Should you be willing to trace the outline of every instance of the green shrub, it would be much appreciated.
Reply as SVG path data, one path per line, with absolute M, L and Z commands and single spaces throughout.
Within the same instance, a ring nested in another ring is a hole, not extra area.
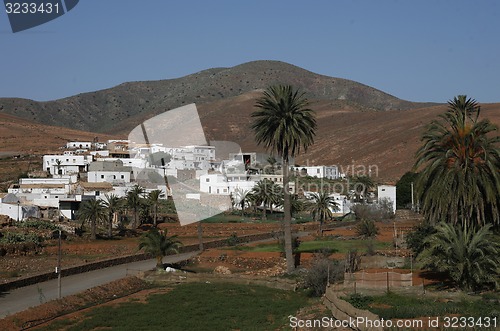
M 48 221 L 40 220 L 28 220 L 19 224 L 19 227 L 28 228 L 30 228 L 42 230 L 58 230 L 59 228 L 60 227 Z
M 305 287 L 310 291 L 310 295 L 313 296 L 318 297 L 322 296 L 325 292 L 328 280 L 331 283 L 342 280 L 344 276 L 344 264 L 336 260 L 332 261 L 325 258 L 320 258 L 315 260 L 310 268 L 309 268 L 306 276 L 304 282 Z
M 229 246 L 235 246 L 239 244 L 241 240 L 237 235 L 236 233 L 232 233 L 230 237 L 226 239 L 226 244 Z
M 43 239 L 37 235 L 33 233 L 8 232 L 1 238 L 0 239 L 0 243 L 11 244 L 21 243 L 26 242 L 32 242 L 37 244 L 41 243 Z
M 364 219 L 366 220 L 363 220 L 357 225 L 356 229 L 356 233 L 360 236 L 369 237 L 373 237 L 377 235 L 379 231 L 374 221 L 372 220 Z

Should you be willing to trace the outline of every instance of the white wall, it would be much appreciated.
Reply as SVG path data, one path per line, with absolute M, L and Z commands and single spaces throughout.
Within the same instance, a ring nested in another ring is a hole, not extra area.
M 379 185 L 377 189 L 378 195 L 378 199 L 379 203 L 382 199 L 387 199 L 391 201 L 392 203 L 392 208 L 394 213 L 396 209 L 396 186 L 390 185 Z

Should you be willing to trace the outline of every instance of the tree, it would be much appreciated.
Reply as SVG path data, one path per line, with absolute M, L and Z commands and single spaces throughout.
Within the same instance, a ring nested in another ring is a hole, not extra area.
M 233 195 L 231 193 L 231 197 L 234 201 L 234 205 L 236 205 L 241 208 L 242 216 L 243 217 L 244 215 L 245 207 L 249 204 L 250 200 L 250 191 L 238 188 L 236 188 Z
M 112 226 L 114 215 L 124 207 L 124 200 L 116 195 L 111 193 L 112 194 L 105 194 L 105 200 L 103 203 L 103 205 L 107 212 L 108 218 L 108 237 L 111 238 L 112 236 Z
M 406 172 L 398 181 L 396 184 L 397 208 L 409 208 L 412 203 L 412 190 L 411 186 L 416 180 L 418 174 L 413 172 Z M 413 203 L 416 203 L 415 199 L 416 197 L 415 195 Z
M 270 86 L 256 102 L 257 110 L 252 113 L 253 122 L 251 127 L 255 134 L 255 138 L 258 145 L 262 145 L 282 158 L 284 194 L 284 223 L 285 251 L 287 263 L 287 271 L 291 272 L 294 268 L 294 263 L 292 247 L 291 220 L 289 185 L 289 163 L 290 157 L 295 157 L 302 149 L 306 150 L 314 141 L 315 131 L 317 126 L 313 110 L 308 108 L 309 103 L 305 95 L 289 85 Z
M 340 210 L 338 205 L 335 201 L 334 197 L 331 197 L 328 192 L 322 191 L 318 193 L 312 193 L 312 201 L 308 202 L 307 210 L 308 208 L 314 221 L 319 221 L 319 232 L 322 236 L 322 227 L 325 220 L 332 219 L 333 215 L 332 211 Z
M 94 240 L 96 239 L 96 227 L 98 222 L 102 222 L 106 220 L 107 216 L 106 210 L 103 201 L 95 199 L 91 199 L 86 201 L 81 204 L 78 213 L 78 217 L 82 222 L 82 229 L 84 222 L 91 222 L 91 239 Z
M 493 285 L 498 289 L 498 273 L 500 266 L 500 243 L 495 239 L 491 230 L 492 225 L 488 224 L 481 227 L 476 226 L 463 228 L 449 223 L 441 222 L 435 226 L 436 232 L 425 239 L 424 244 L 425 248 L 418 257 L 424 268 L 428 268 L 447 273 L 454 282 L 461 288 L 468 291 L 480 289 L 488 285 Z
M 473 223 L 480 224 L 490 223 L 499 224 L 500 192 L 500 150 L 498 146 L 500 136 L 493 134 L 499 129 L 488 120 L 478 120 L 480 108 L 477 102 L 473 99 L 468 98 L 463 94 L 448 102 L 448 111 L 439 116 L 439 120 L 431 122 L 422 138 L 423 143 L 416 155 L 417 159 L 414 168 L 422 170 L 417 179 L 416 186 L 422 210 L 427 219 L 432 222 L 445 221 L 469 226 Z
M 152 190 L 148 195 L 148 202 L 151 207 L 153 214 L 153 222 L 155 228 L 157 225 L 157 221 L 158 207 L 160 203 L 160 197 L 162 193 L 162 190 Z
M 277 162 L 277 161 L 275 157 L 271 155 L 267 159 L 267 163 L 269 164 L 270 168 L 266 173 L 273 174 L 275 174 L 275 170 L 276 170 L 275 166 Z
M 142 203 L 142 196 L 144 195 L 145 191 L 142 187 L 136 184 L 132 188 L 132 189 L 127 192 L 127 197 L 126 195 L 127 203 L 128 207 L 132 208 L 134 212 L 134 221 L 132 225 L 132 228 L 137 228 L 139 222 L 138 221 L 139 211 L 141 207 Z
M 282 191 L 281 187 L 280 187 L 272 181 L 266 178 L 257 182 L 250 192 L 253 200 L 256 205 L 262 205 L 263 209 L 262 214 L 262 220 L 267 220 L 267 208 L 272 209 L 272 205 L 279 205 L 280 194 Z
M 183 244 L 178 240 L 176 235 L 170 236 L 167 235 L 167 230 L 161 231 L 156 228 L 151 228 L 148 232 L 144 233 L 140 238 L 139 245 L 139 250 L 144 249 L 145 253 L 150 254 L 155 257 L 157 261 L 156 266 L 159 270 L 163 268 L 163 257 L 169 254 L 175 254 L 179 253 L 179 249 Z

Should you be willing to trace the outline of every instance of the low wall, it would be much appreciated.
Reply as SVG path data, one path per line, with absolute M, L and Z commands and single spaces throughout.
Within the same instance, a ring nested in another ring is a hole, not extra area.
M 61 270 L 61 276 L 63 277 L 95 270 L 117 265 L 140 261 L 152 258 L 152 257 L 146 254 L 134 254 L 136 255 L 131 255 L 99 261 L 71 267 L 65 268 Z M 17 288 L 42 282 L 57 278 L 57 274 L 55 272 L 51 272 L 23 278 L 1 284 L 0 285 L 0 293 Z M 261 240 L 270 239 L 277 234 L 273 233 L 261 233 L 238 237 L 240 243 L 244 243 Z M 222 247 L 227 246 L 227 239 L 221 239 L 212 241 L 204 242 L 204 249 Z M 199 248 L 198 244 L 189 245 L 183 246 L 179 249 L 179 253 L 196 252 Z
M 354 273 L 345 273 L 344 278 L 344 286 L 348 287 L 363 288 L 383 288 L 388 290 L 392 288 L 409 287 L 413 286 L 413 273 L 408 273 L 404 274 L 393 272 L 387 272 L 369 273 L 362 271 Z
M 227 275 L 221 274 L 199 273 L 171 272 L 155 272 L 146 273 L 144 279 L 155 284 L 167 285 L 198 282 L 207 283 L 232 283 L 246 285 L 256 285 L 265 286 L 271 288 L 286 290 L 291 290 L 295 291 L 297 287 L 296 282 L 292 280 L 273 277 L 266 277 L 249 275 L 233 274 Z
M 355 330 L 368 331 L 382 331 L 383 327 L 370 327 L 370 323 L 371 321 L 375 322 L 380 320 L 379 316 L 368 311 L 355 308 L 349 303 L 339 298 L 333 286 L 329 286 L 324 295 L 322 301 L 331 311 L 334 318 L 340 321 L 351 321 L 353 320 L 361 322 L 349 325 Z M 360 321 L 366 321 L 365 323 Z

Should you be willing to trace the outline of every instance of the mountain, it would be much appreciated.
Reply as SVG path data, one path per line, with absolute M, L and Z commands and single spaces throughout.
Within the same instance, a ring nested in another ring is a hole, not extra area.
M 110 133 L 124 139 L 130 130 L 145 120 L 170 109 L 196 102 L 201 122 L 208 140 L 224 140 L 238 143 L 246 151 L 264 151 L 255 144 L 253 133 L 250 129 L 251 116 L 256 99 L 267 86 L 279 83 L 291 84 L 302 89 L 311 101 L 311 108 L 316 111 L 318 127 L 314 145 L 296 158 L 296 163 L 302 165 L 339 165 L 341 171 L 350 175 L 367 174 L 369 167 L 377 182 L 394 182 L 413 166 L 415 153 L 421 143 L 420 139 L 426 125 L 446 110 L 446 105 L 431 103 L 416 103 L 402 100 L 368 86 L 348 80 L 319 75 L 286 63 L 274 61 L 256 61 L 229 68 L 211 69 L 177 79 L 143 82 L 130 82 L 108 89 L 47 102 L 39 102 L 23 99 L 0 98 L 0 126 L 3 116 L 10 116 L 11 123 L 0 127 L 0 151 L 41 151 L 44 145 L 56 146 L 79 137 L 76 131 L 46 126 L 39 123 L 78 129 L 89 132 L 86 141 L 97 135 L 102 140 L 106 139 L 103 133 Z M 482 105 L 481 118 L 488 118 L 494 123 L 500 126 L 500 103 Z M 24 118 L 19 119 L 1 112 Z M 11 130 L 8 125 L 17 125 Z
M 0 112 L 6 113 L 45 124 L 61 126 L 87 131 L 98 132 L 126 133 L 139 122 L 170 109 L 191 103 L 202 104 L 227 99 L 280 83 L 291 84 L 302 89 L 311 100 L 329 100 L 333 105 L 352 107 L 362 110 L 374 110 L 378 111 L 421 108 L 430 104 L 415 103 L 402 100 L 368 86 L 349 80 L 319 75 L 283 62 L 273 61 L 255 61 L 229 68 L 214 68 L 176 79 L 124 83 L 112 88 L 47 102 L 40 102 L 24 99 L 0 98 Z

